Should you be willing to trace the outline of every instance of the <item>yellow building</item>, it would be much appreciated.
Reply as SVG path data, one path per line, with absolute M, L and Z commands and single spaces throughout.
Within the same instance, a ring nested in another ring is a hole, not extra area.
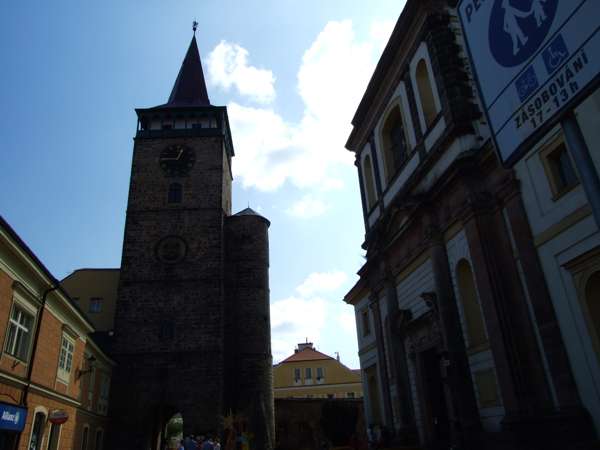
M 76 270 L 61 281 L 61 286 L 69 293 L 71 297 L 94 325 L 96 330 L 105 332 L 112 331 L 114 327 L 114 320 L 119 276 L 121 270 L 108 268 L 90 269 L 85 268 Z
M 352 370 L 344 365 L 337 359 L 333 358 L 318 351 L 314 348 L 312 343 L 300 343 L 292 355 L 273 367 L 274 384 L 274 398 L 362 398 L 363 394 L 360 370 Z

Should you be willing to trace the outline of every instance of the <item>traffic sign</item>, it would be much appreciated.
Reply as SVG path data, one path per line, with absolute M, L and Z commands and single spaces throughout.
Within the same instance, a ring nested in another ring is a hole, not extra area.
M 600 0 L 459 0 L 458 10 L 473 69 L 477 78 L 479 91 L 500 158 L 505 165 L 511 166 L 529 149 L 530 145 L 558 121 L 564 112 L 571 109 L 584 98 L 600 83 Z

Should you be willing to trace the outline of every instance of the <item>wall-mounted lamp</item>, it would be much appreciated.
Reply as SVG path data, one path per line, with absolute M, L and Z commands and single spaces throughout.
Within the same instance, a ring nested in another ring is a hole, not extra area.
M 78 368 L 76 372 L 76 377 L 78 380 L 81 376 L 90 372 L 93 370 L 94 364 L 93 364 L 96 360 L 95 356 L 90 355 L 89 357 L 85 357 L 88 363 L 88 368 L 86 369 L 80 369 Z

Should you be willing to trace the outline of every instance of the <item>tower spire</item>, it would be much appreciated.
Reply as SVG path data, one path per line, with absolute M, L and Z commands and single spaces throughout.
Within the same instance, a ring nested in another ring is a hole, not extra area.
M 195 35 L 198 23 L 194 20 L 193 25 L 194 34 L 176 80 L 167 104 L 164 106 L 208 106 L 210 105 L 200 57 Z

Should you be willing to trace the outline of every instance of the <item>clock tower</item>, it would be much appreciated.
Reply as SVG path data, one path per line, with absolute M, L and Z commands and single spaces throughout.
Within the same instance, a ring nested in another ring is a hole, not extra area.
M 234 152 L 226 107 L 210 105 L 196 40 L 194 35 L 167 103 L 152 108 L 136 109 L 138 123 L 134 145 L 112 353 L 117 365 L 111 396 L 111 424 L 109 449 L 159 449 L 161 433 L 167 421 L 175 414 L 182 414 L 185 434 L 221 433 L 224 417 L 230 412 L 244 417 L 260 448 L 270 449 L 273 438 L 273 420 L 268 279 L 268 220 L 249 209 L 231 216 L 231 165 Z

